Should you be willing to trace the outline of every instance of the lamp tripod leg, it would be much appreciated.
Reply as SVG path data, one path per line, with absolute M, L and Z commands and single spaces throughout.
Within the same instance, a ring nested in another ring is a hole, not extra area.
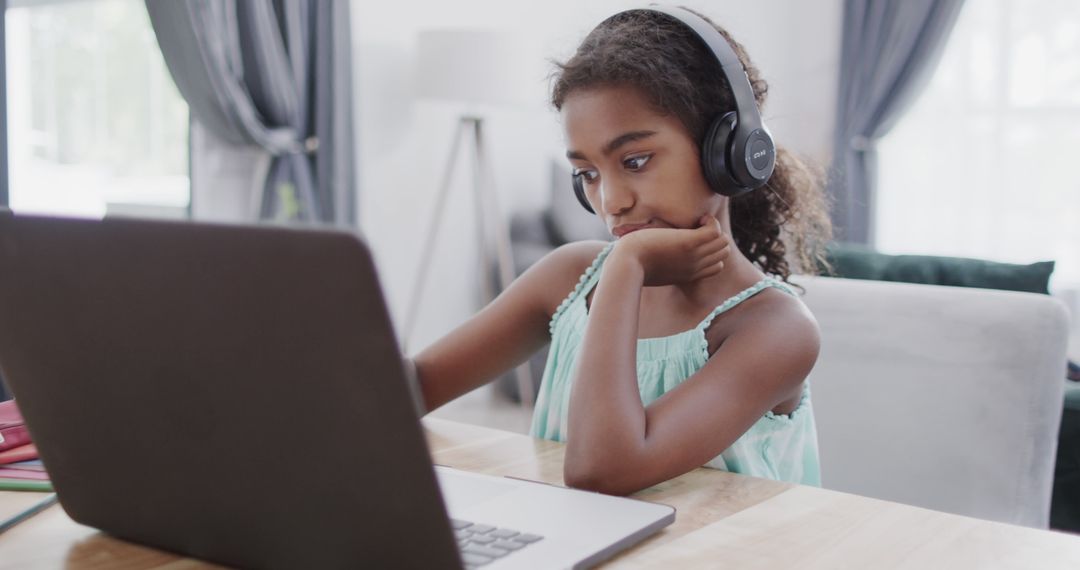
M 489 233 L 494 237 L 491 241 L 484 239 L 481 249 L 484 267 L 482 273 L 486 287 L 490 288 L 489 270 L 492 265 L 492 259 L 489 243 L 493 240 L 495 248 L 494 264 L 497 268 L 500 292 L 508 288 L 514 277 L 514 267 L 510 242 L 510 234 L 508 225 L 499 206 L 497 192 L 492 182 L 493 176 L 487 157 L 483 134 L 483 123 L 481 118 L 473 118 L 477 176 L 474 177 L 474 186 L 480 219 L 485 234 Z M 534 403 L 534 383 L 528 361 L 515 368 L 515 375 L 520 401 L 523 408 L 531 410 Z M 492 301 L 497 293 L 490 293 L 485 303 Z
M 408 354 L 407 349 L 413 333 L 419 313 L 420 304 L 429 271 L 442 218 L 454 171 L 455 163 L 466 126 L 465 121 L 460 121 L 454 135 L 450 152 L 446 163 L 429 224 L 416 274 L 417 278 L 413 285 L 412 292 L 407 310 L 407 315 L 401 343 L 403 353 Z
M 497 194 L 493 186 L 490 166 L 487 161 L 483 139 L 482 119 L 477 117 L 462 117 L 457 128 L 432 213 L 408 307 L 402 339 L 402 352 L 408 355 L 407 348 L 411 340 L 419 313 L 420 304 L 431 264 L 461 141 L 468 127 L 472 125 L 474 149 L 474 194 L 477 216 L 477 237 L 479 244 L 479 255 L 482 266 L 481 281 L 482 300 L 485 305 L 493 300 L 497 294 L 492 286 L 488 272 L 492 265 L 491 242 L 495 244 L 494 264 L 498 269 L 499 291 L 505 290 L 514 278 L 512 254 L 510 246 L 509 229 L 498 206 Z M 515 369 L 515 376 L 522 406 L 530 410 L 534 402 L 534 383 L 527 361 Z

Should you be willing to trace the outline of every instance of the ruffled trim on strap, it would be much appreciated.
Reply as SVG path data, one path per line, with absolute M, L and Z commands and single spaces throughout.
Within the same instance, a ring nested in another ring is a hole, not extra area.
M 777 414 L 770 410 L 765 413 L 764 417 L 771 420 L 782 422 L 793 422 L 802 416 L 809 405 L 810 399 L 810 390 L 808 381 L 804 379 L 804 386 L 801 395 L 800 400 L 795 409 L 791 412 L 787 414 Z
M 770 285 L 792 296 L 792 297 L 799 298 L 800 296 L 791 286 L 780 279 L 772 276 L 767 276 L 771 281 Z
M 614 246 L 616 242 L 610 242 L 604 247 L 591 264 L 579 278 L 578 282 L 575 287 L 565 299 L 560 304 L 555 311 L 549 323 L 549 334 L 553 335 L 557 321 L 572 303 L 577 298 L 581 295 L 589 280 L 602 264 L 604 260 Z
M 711 312 L 695 329 L 700 332 L 699 341 L 702 355 L 706 361 L 709 357 L 708 344 L 705 332 L 716 317 L 725 312 L 768 287 L 774 287 L 794 296 L 794 292 L 775 277 L 767 276 L 756 283 L 725 301 Z

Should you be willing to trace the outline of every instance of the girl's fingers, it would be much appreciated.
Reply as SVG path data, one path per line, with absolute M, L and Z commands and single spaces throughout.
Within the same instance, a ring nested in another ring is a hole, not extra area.
M 716 229 L 705 225 L 706 226 L 701 226 L 694 230 L 693 244 L 698 247 L 706 246 L 716 241 L 723 234 L 718 234 Z
M 712 277 L 720 274 L 723 270 L 723 266 L 722 261 L 718 264 L 711 265 L 702 269 L 698 272 L 697 279 L 706 278 Z
M 705 214 L 697 219 L 695 231 L 703 231 L 703 233 L 707 234 L 714 230 L 718 233 L 722 233 L 722 229 L 720 225 L 719 220 L 710 214 Z
M 714 276 L 719 274 L 723 272 L 724 268 L 723 262 L 717 262 L 719 263 L 712 264 L 701 269 L 700 273 L 707 276 Z
M 698 245 L 698 254 L 702 256 L 717 252 L 726 251 L 724 250 L 730 251 L 729 247 L 731 243 L 725 236 L 721 236 L 718 238 L 711 238 Z
M 727 257 L 721 251 L 715 251 L 717 252 L 712 252 L 705 255 L 701 258 L 701 263 L 704 265 L 714 264 L 722 261 Z
M 718 220 L 710 214 L 704 214 L 697 220 L 698 226 L 694 231 L 694 244 L 695 256 L 698 260 L 696 264 L 695 279 L 703 278 L 717 275 L 724 269 L 724 261 L 731 253 L 731 239 L 724 233 Z

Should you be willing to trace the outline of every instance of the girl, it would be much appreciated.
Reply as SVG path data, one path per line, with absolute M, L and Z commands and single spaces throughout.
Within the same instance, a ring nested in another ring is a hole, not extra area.
M 616 238 L 613 242 L 577 242 L 560 247 L 529 269 L 479 314 L 414 358 L 426 409 L 432 410 L 513 368 L 550 341 L 551 345 L 531 428 L 533 436 L 566 442 L 564 481 L 572 487 L 626 495 L 705 465 L 750 475 L 810 484 L 819 484 L 816 434 L 806 380 L 820 349 L 817 322 L 785 283 L 790 275 L 789 254 L 803 272 L 813 272 L 830 232 L 819 183 L 795 157 L 778 148 L 775 169 L 766 186 L 731 199 L 714 191 L 703 173 L 700 148 L 711 120 L 734 109 L 734 97 L 714 54 L 691 29 L 671 16 L 650 10 L 630 10 L 607 19 L 588 35 L 573 57 L 555 72 L 552 103 L 561 114 L 570 159 L 584 197 Z M 764 104 L 767 87 L 741 46 L 716 27 L 734 50 L 747 74 L 757 107 Z

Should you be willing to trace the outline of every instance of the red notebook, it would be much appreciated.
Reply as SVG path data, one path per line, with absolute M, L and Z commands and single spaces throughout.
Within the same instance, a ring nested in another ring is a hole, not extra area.
M 25 444 L 30 443 L 30 437 L 24 421 L 18 409 L 14 400 L 0 402 L 0 451 L 17 447 Z
M 38 458 L 37 450 L 34 444 L 27 444 L 16 448 L 0 451 L 0 465 L 24 461 Z
M 25 480 L 48 481 L 49 477 L 46 472 L 15 469 L 11 469 L 0 467 L 0 479 L 16 479 Z

